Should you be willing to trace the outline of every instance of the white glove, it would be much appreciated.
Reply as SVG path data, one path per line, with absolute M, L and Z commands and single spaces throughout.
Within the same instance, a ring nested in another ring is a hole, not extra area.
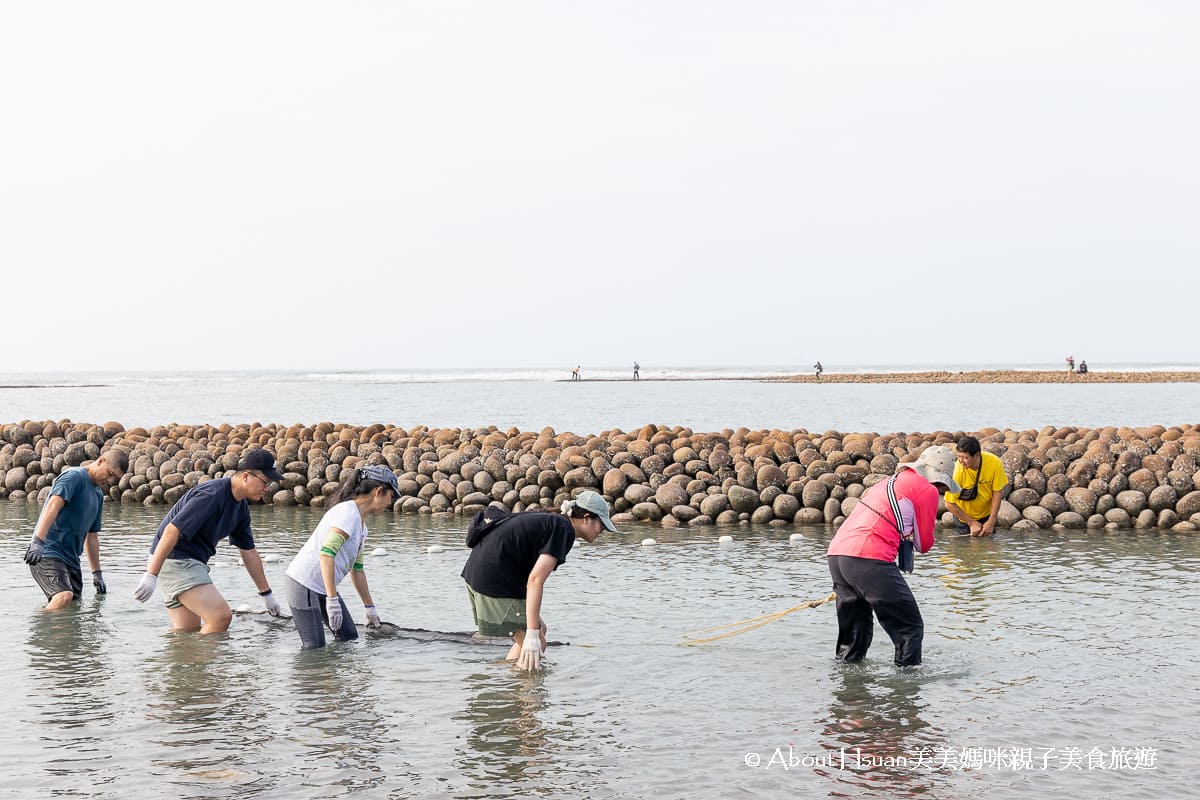
M 374 605 L 363 605 L 367 616 L 367 623 L 368 627 L 381 627 L 381 618 Z
M 155 591 L 158 577 L 146 571 L 142 577 L 137 587 L 134 592 L 134 598 L 143 603 L 150 599 Z
M 540 669 L 543 652 L 540 627 L 526 630 L 521 650 L 517 663 L 518 668 L 522 670 L 532 672 Z
M 336 634 L 342 626 L 343 618 L 340 599 L 336 595 L 327 598 L 326 609 L 329 628 Z
M 272 590 L 268 589 L 266 592 L 260 593 L 266 609 L 271 616 L 280 616 L 281 612 L 280 605 L 274 596 Z

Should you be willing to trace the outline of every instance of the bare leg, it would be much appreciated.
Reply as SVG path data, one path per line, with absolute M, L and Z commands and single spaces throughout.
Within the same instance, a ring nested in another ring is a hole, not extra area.
M 169 609 L 173 629 L 179 630 L 198 630 L 202 634 L 222 632 L 228 629 L 232 619 L 232 612 L 227 603 L 213 584 L 204 584 L 188 590 L 178 595 L 178 599 L 184 608 Z
M 526 630 L 519 630 L 513 633 L 514 644 L 506 656 L 506 660 L 515 660 L 519 657 L 524 639 L 526 634 Z M 544 619 L 543 619 L 540 626 L 540 634 L 541 644 L 543 652 L 546 650 L 547 643 L 546 634 L 548 629 Z
M 69 591 L 65 591 L 56 594 L 50 599 L 42 610 L 47 611 L 52 611 L 61 610 L 67 607 L 74 598 L 73 592 Z

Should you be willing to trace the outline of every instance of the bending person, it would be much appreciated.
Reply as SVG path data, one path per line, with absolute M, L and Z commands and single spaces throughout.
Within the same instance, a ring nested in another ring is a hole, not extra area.
M 607 501 L 594 491 L 584 491 L 574 500 L 564 502 L 563 515 L 547 512 L 527 512 L 502 516 L 480 540 L 468 543 L 472 549 L 462 572 L 467 588 L 477 629 L 483 636 L 511 636 L 515 642 L 505 658 L 518 661 L 520 669 L 532 671 L 540 667 L 548 628 L 541 614 L 545 582 L 566 558 L 577 536 L 592 544 L 603 530 L 617 532 L 611 521 Z
M 280 607 L 272 592 L 250 530 L 249 500 L 261 500 L 269 483 L 283 479 L 275 467 L 275 457 L 264 448 L 245 452 L 234 476 L 207 481 L 192 488 L 173 506 L 161 523 L 152 543 L 147 569 L 134 593 L 136 599 L 144 603 L 152 596 L 161 579 L 161 589 L 173 629 L 207 634 L 227 630 L 232 618 L 231 608 L 211 581 L 208 564 L 220 540 L 226 537 L 241 550 L 242 560 L 269 613 L 279 615 Z
M 127 470 L 128 458 L 124 451 L 112 449 L 86 467 L 66 469 L 56 478 L 39 518 L 24 557 L 33 577 L 47 598 L 47 603 L 43 610 L 60 610 L 81 596 L 83 586 L 80 555 L 86 552 L 96 594 L 106 594 L 107 588 L 101 569 L 99 540 L 104 491 L 116 483 Z
M 863 660 L 873 639 L 873 611 L 895 646 L 894 662 L 898 667 L 921 664 L 924 623 L 915 599 L 896 562 L 902 539 L 910 539 L 914 548 L 923 554 L 933 546 L 939 491 L 959 491 L 953 476 L 956 455 L 945 446 L 928 447 L 915 462 L 900 464 L 894 476 L 869 488 L 839 528 L 828 549 L 827 560 L 833 582 L 839 628 L 835 656 L 850 663 Z M 893 495 L 898 513 L 892 507 Z
M 1004 489 L 1009 481 L 1000 458 L 992 453 L 982 451 L 980 443 L 975 436 L 965 436 L 957 442 L 956 455 L 957 461 L 953 475 L 961 490 L 948 492 L 945 498 L 947 509 L 956 517 L 956 533 L 974 536 L 993 536 Z
M 325 513 L 312 534 L 286 570 L 286 593 L 303 650 L 322 648 L 326 643 L 324 625 L 326 621 L 336 640 L 349 641 L 358 638 L 357 628 L 342 597 L 337 594 L 337 586 L 348 573 L 364 606 L 369 627 L 380 625 L 380 618 L 370 593 L 363 562 L 363 556 L 368 530 L 365 521 L 366 515 L 387 510 L 400 495 L 396 475 L 388 467 L 375 465 L 354 470 L 332 498 L 332 507 Z

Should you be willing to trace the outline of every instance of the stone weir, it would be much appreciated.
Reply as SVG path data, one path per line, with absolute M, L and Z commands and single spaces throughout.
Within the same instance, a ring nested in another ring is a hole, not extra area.
M 401 494 L 395 512 L 468 517 L 492 502 L 513 510 L 552 509 L 584 489 L 600 491 L 613 505 L 617 524 L 642 522 L 668 526 L 759 523 L 778 526 L 839 524 L 864 491 L 933 444 L 951 444 L 966 432 L 977 436 L 986 450 L 1000 456 L 1011 482 L 998 516 L 998 527 L 1015 529 L 1167 529 L 1180 532 L 1200 530 L 1200 428 L 1193 425 L 1163 427 L 1056 428 L 884 434 L 740 429 L 708 432 L 654 425 L 582 436 L 571 432 L 474 429 L 314 424 L 169 425 L 127 429 L 119 423 L 90 424 L 65 421 L 26 421 L 0 426 L 0 497 L 43 502 L 55 477 L 66 467 L 86 464 L 111 447 L 127 451 L 131 469 L 109 493 L 114 502 L 170 505 L 196 484 L 232 473 L 243 451 L 262 446 L 275 454 L 284 479 L 268 488 L 265 503 L 324 507 L 348 469 L 363 464 L 385 464 L 397 473 Z

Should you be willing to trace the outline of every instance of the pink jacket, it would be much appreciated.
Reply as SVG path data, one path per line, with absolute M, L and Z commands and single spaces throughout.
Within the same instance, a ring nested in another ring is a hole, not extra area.
M 827 556 L 837 555 L 858 557 L 890 562 L 896 560 L 901 538 L 893 522 L 893 514 L 887 494 L 886 481 L 882 481 L 866 491 L 859 502 L 839 528 L 828 549 Z M 923 477 L 911 469 L 902 469 L 895 481 L 895 493 L 902 512 L 901 528 L 913 534 L 915 548 L 922 553 L 926 552 L 934 545 L 934 530 L 939 499 L 937 489 Z

